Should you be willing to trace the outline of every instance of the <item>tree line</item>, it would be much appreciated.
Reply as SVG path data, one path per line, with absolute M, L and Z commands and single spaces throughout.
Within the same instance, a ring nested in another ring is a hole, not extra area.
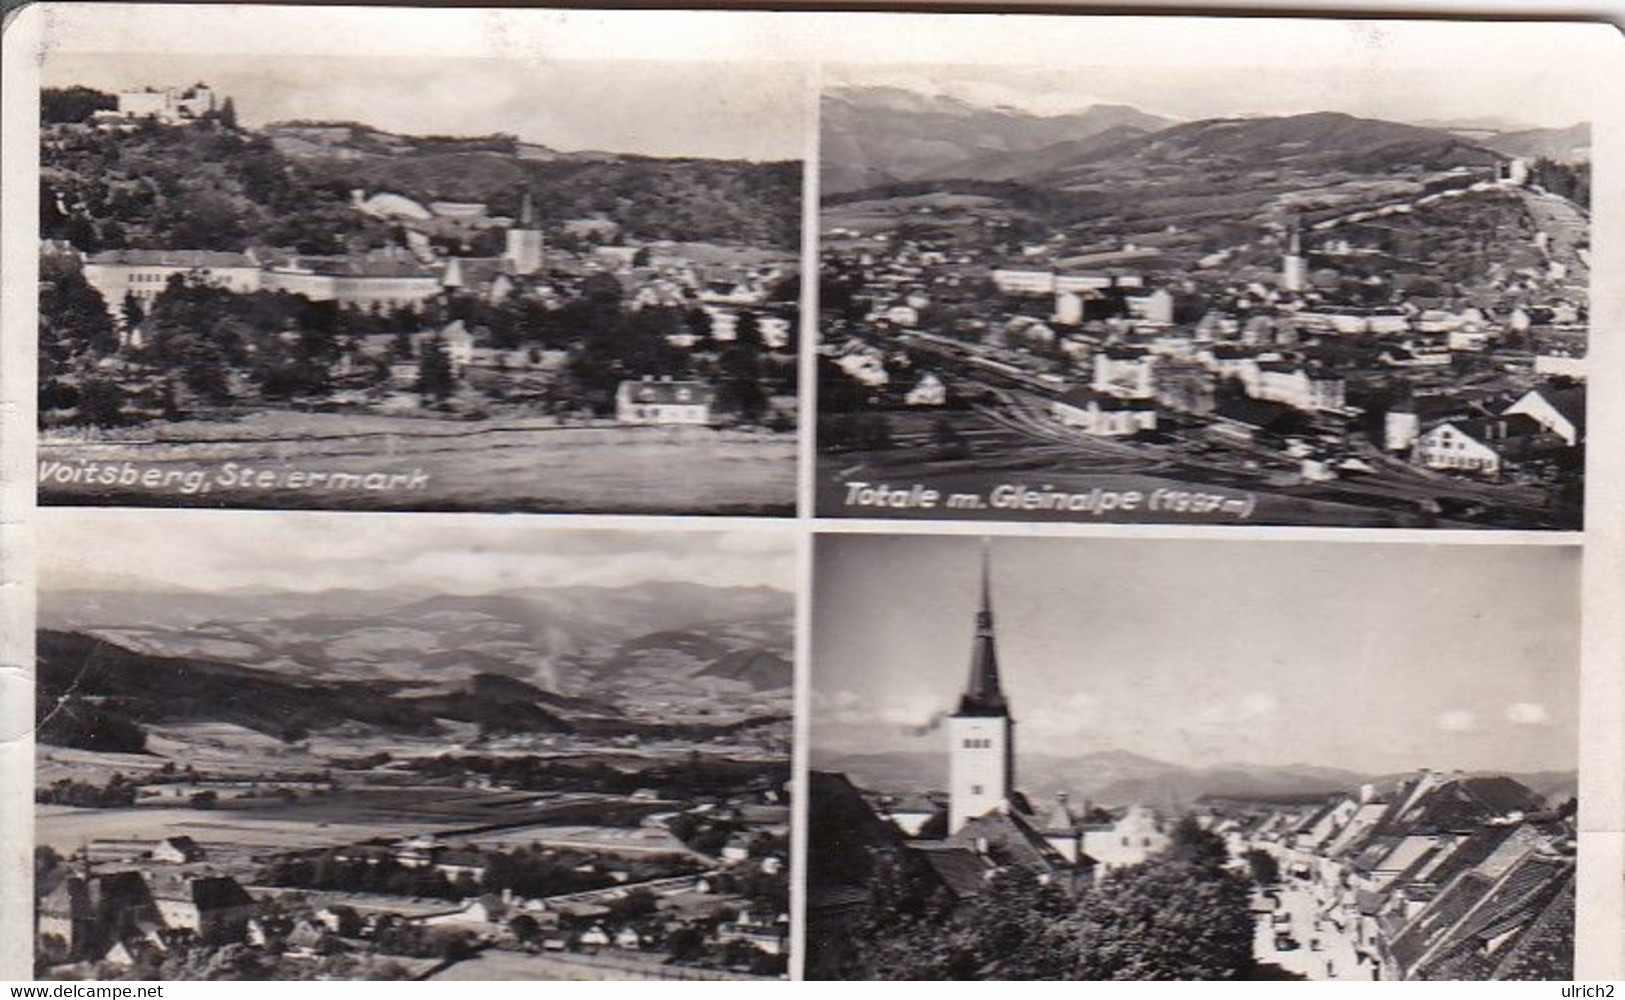
M 870 896 L 854 926 L 840 938 L 849 945 L 832 971 L 834 978 L 874 979 L 1125 980 L 1185 980 L 1248 979 L 1258 973 L 1252 950 L 1255 923 L 1249 907 L 1253 882 L 1231 867 L 1223 840 L 1187 817 L 1174 827 L 1169 848 L 1140 864 L 1107 873 L 1097 881 L 1086 875 L 1073 885 L 1061 874 L 1047 878 L 1019 866 L 1003 867 L 971 902 L 960 904 L 904 855 L 881 856 L 870 884 Z

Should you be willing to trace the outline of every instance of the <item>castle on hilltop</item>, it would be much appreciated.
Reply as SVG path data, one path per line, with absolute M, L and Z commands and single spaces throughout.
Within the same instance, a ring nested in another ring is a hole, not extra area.
M 147 87 L 119 92 L 117 96 L 118 106 L 116 111 L 103 111 L 96 116 L 99 121 L 131 121 L 149 119 L 165 124 L 181 124 L 205 118 L 217 111 L 216 93 L 205 83 L 199 82 L 185 88 L 159 88 Z

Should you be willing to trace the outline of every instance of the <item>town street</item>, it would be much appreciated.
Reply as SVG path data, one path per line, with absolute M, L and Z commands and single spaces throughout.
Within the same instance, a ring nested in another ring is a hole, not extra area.
M 1289 971 L 1314 979 L 1362 980 L 1370 978 L 1369 966 L 1360 965 L 1354 944 L 1329 922 L 1318 918 L 1318 906 L 1310 887 L 1288 878 L 1274 891 L 1279 899 L 1273 912 L 1259 912 L 1255 938 L 1255 955 L 1260 962 L 1273 963 Z M 1291 937 L 1298 947 L 1277 949 L 1277 936 Z

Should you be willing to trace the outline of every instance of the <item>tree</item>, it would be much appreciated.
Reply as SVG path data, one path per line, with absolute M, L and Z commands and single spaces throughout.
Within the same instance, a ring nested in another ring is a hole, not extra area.
M 218 121 L 224 128 L 234 131 L 238 129 L 237 114 L 233 98 L 227 95 L 218 111 Z
M 1243 856 L 1249 866 L 1249 870 L 1255 882 L 1262 886 L 1274 885 L 1280 881 L 1280 869 L 1278 860 L 1270 853 L 1258 848 L 1254 848 L 1247 851 Z
M 133 292 L 127 292 L 122 305 L 122 317 L 127 330 L 135 330 L 146 319 L 146 310 Z
M 106 301 L 100 293 L 86 281 L 81 269 L 73 263 L 52 257 L 41 260 L 39 303 L 39 359 L 41 374 L 47 376 L 63 372 L 74 359 L 81 357 L 98 358 L 116 351 L 118 342 Z
M 614 919 L 622 923 L 629 923 L 649 916 L 655 913 L 658 907 L 658 896 L 646 889 L 635 889 L 624 896 L 611 902 L 609 908 Z
M 43 125 L 87 122 L 97 110 L 117 110 L 118 102 L 116 95 L 81 86 L 74 86 L 65 88 L 42 88 L 40 92 L 40 120 Z
M 532 915 L 522 913 L 512 919 L 509 923 L 509 930 L 515 940 L 523 944 L 528 944 L 540 937 L 541 929 L 539 922 Z
M 705 935 L 698 929 L 684 926 L 674 930 L 667 936 L 667 950 L 671 961 L 678 962 L 692 961 L 703 956 L 705 947 Z
M 205 341 L 195 341 L 188 345 L 182 359 L 182 380 L 189 389 L 210 403 L 220 405 L 230 402 L 232 396 L 229 373 L 225 356 L 221 349 L 213 343 Z
M 455 380 L 451 361 L 443 337 L 437 333 L 424 341 L 421 349 L 415 390 L 426 398 L 431 397 L 443 403 L 452 393 L 455 387 Z
M 762 386 L 761 359 L 763 345 L 758 317 L 750 311 L 741 311 L 735 327 L 735 340 L 721 353 L 720 366 L 724 377 L 722 389 L 725 403 L 747 423 L 760 422 L 769 402 Z
M 1194 816 L 1187 814 L 1175 826 L 1171 834 L 1171 843 L 1166 853 L 1171 859 L 1214 868 L 1221 867 L 1229 860 L 1229 852 L 1222 838 L 1216 834 L 1202 828 Z
M 79 386 L 77 423 L 98 427 L 114 427 L 125 422 L 124 406 L 126 401 L 124 391 L 116 382 L 106 379 L 95 378 L 87 380 Z
M 892 979 L 998 979 L 1141 980 L 1238 979 L 1253 973 L 1252 941 L 1254 929 L 1248 880 L 1221 867 L 1164 855 L 1112 873 L 1099 882 L 1068 891 L 1055 876 L 1045 881 L 1024 869 L 1007 869 L 994 876 L 965 912 L 956 912 L 950 900 L 927 891 L 895 859 L 878 862 L 869 884 L 871 899 L 861 918 L 839 944 L 851 950 L 834 971 L 842 977 Z
M 197 249 L 237 251 L 242 249 L 247 240 L 244 213 L 229 197 L 209 190 L 190 190 L 169 201 L 166 218 L 168 231 L 166 237 L 169 245 Z
M 1251 890 L 1247 880 L 1232 872 L 1169 858 L 1154 858 L 1143 864 L 1114 873 L 1082 894 L 1078 902 L 1077 960 L 1067 978 L 1122 980 L 1199 980 L 1243 978 L 1252 971 L 1254 923 L 1249 907 Z
M 46 886 L 56 870 L 63 862 L 63 858 L 52 846 L 44 844 L 36 844 L 34 852 L 34 863 L 35 883 L 39 886 Z

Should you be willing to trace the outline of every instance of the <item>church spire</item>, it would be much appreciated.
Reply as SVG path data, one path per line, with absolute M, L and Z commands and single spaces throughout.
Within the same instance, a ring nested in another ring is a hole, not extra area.
M 980 602 L 975 620 L 975 629 L 968 682 L 959 706 L 958 714 L 964 716 L 1003 716 L 1008 714 L 1008 706 L 1000 685 L 992 611 L 990 557 L 985 538 L 982 549 Z

